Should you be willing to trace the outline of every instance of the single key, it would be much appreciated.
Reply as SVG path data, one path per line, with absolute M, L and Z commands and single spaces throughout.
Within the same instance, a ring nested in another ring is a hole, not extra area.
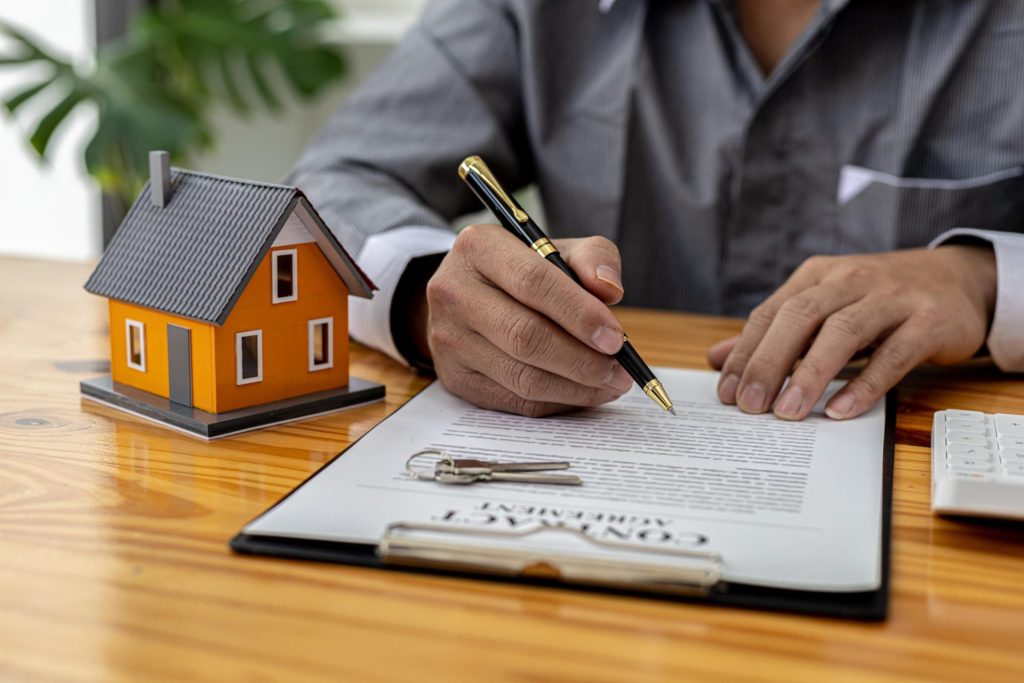
M 434 480 L 441 483 L 450 484 L 471 484 L 481 482 L 503 482 L 533 484 L 582 485 L 582 480 L 575 475 L 553 474 L 533 474 L 525 472 L 491 472 L 472 474 L 462 473 L 436 472 Z
M 441 460 L 437 464 L 435 471 L 454 474 L 483 474 L 493 472 L 529 472 L 561 470 L 570 468 L 570 463 L 563 461 L 531 462 L 490 462 L 477 459 L 455 458 L 450 460 Z
M 1016 436 L 1000 436 L 998 439 L 998 444 L 1001 449 L 1024 449 L 1024 437 Z
M 947 446 L 947 454 L 950 456 L 960 457 L 988 461 L 992 460 L 992 453 L 989 449 L 979 446 L 963 444 L 952 444 Z
M 947 445 L 960 444 L 984 447 L 988 447 L 988 438 L 983 434 L 978 434 L 969 432 L 953 431 L 949 431 L 946 436 Z
M 949 468 L 958 471 L 978 471 L 984 472 L 992 470 L 992 465 L 988 462 L 973 459 L 953 457 L 949 459 L 948 464 Z
M 993 416 L 996 428 L 1000 436 L 1024 436 L 1024 416 L 1003 414 L 997 414 Z
M 1003 463 L 1024 463 L 1024 449 L 1005 449 L 1000 451 L 1000 458 Z
M 966 432 L 984 434 L 986 430 L 986 426 L 984 422 L 979 422 L 971 420 L 953 420 L 947 419 L 946 422 L 947 429 L 951 431 Z
M 983 424 L 985 421 L 985 417 L 984 413 L 978 411 L 958 410 L 951 410 L 946 411 L 945 418 L 947 423 L 951 420 L 965 420 L 973 422 L 979 422 Z
M 1013 463 L 1011 464 L 1003 464 L 1003 473 L 1009 476 L 1024 477 L 1024 463 Z

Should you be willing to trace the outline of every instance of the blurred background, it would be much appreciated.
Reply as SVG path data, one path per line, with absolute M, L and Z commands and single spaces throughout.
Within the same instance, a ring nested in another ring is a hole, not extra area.
M 384 58 L 422 10 L 423 0 L 0 0 L 0 208 L 0 254 L 84 262 L 98 257 L 145 176 L 140 167 L 150 146 L 171 149 L 175 164 L 207 172 L 279 182 L 317 130 L 357 83 Z

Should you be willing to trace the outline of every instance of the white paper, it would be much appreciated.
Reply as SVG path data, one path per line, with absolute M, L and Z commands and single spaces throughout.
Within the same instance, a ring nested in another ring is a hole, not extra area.
M 599 409 L 537 420 L 483 410 L 454 397 L 436 381 L 289 497 L 245 528 L 245 533 L 376 544 L 387 525 L 395 521 L 438 523 L 506 531 L 549 525 L 573 526 L 603 540 L 705 551 L 722 556 L 725 580 L 767 586 L 829 591 L 871 591 L 879 586 L 884 409 L 880 404 L 860 418 L 838 422 L 823 416 L 820 406 L 803 422 L 785 422 L 768 415 L 745 415 L 734 407 L 721 405 L 716 396 L 717 373 L 661 368 L 654 369 L 675 402 L 676 418 L 660 410 L 638 389 Z M 566 460 L 585 485 L 577 487 L 488 482 L 461 486 L 414 480 L 403 469 L 408 455 L 425 448 L 443 448 L 456 456 L 500 460 Z M 543 549 L 550 539 L 531 541 Z

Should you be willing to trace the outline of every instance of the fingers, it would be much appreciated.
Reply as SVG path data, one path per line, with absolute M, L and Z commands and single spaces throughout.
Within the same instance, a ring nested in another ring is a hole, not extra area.
M 631 382 L 626 374 L 627 385 L 623 388 L 611 386 L 594 387 L 581 384 L 534 366 L 523 363 L 510 356 L 477 335 L 478 339 L 471 339 L 460 359 L 465 367 L 489 378 L 506 391 L 520 398 L 539 403 L 558 404 L 575 407 L 594 407 L 618 398 L 630 388 Z
M 626 372 L 610 357 L 586 346 L 551 321 L 528 308 L 492 286 L 479 283 L 474 286 L 458 284 L 450 288 L 439 302 L 439 294 L 435 291 L 433 305 L 458 310 L 458 320 L 439 320 L 430 327 L 431 347 L 441 354 L 448 353 L 465 356 L 476 346 L 484 344 L 495 347 L 505 355 L 523 364 L 553 373 L 580 385 L 601 388 L 609 386 L 626 390 L 631 386 L 631 380 Z M 494 380 L 496 375 L 476 367 Z
M 618 248 L 611 241 L 601 237 L 588 237 L 590 238 L 557 240 L 556 244 L 565 260 L 581 280 L 586 288 L 605 303 L 609 305 L 618 303 L 624 295 L 621 274 L 621 262 Z
M 858 416 L 869 409 L 918 364 L 931 354 L 934 344 L 929 340 L 932 330 L 930 324 L 919 316 L 913 315 L 884 341 L 872 355 L 864 369 L 832 398 L 826 407 L 826 414 L 832 419 L 848 419 Z
M 827 389 L 829 383 L 857 353 L 902 323 L 908 315 L 907 306 L 901 301 L 870 295 L 837 312 L 826 319 L 810 348 L 793 372 L 789 382 L 775 404 L 774 411 L 777 416 L 784 419 L 799 420 L 807 416 Z
M 445 386 L 458 396 L 482 408 L 507 412 L 532 417 L 539 417 L 568 411 L 575 408 L 568 405 L 535 401 L 523 398 L 508 391 L 492 380 L 477 372 L 464 368 L 445 374 Z
M 454 248 L 464 255 L 469 267 L 528 308 L 544 315 L 586 345 L 607 355 L 617 353 L 623 345 L 623 332 L 617 320 L 606 305 L 592 294 L 582 289 L 562 272 L 540 257 L 498 226 L 476 225 L 463 230 Z
M 715 369 L 721 369 L 728 355 L 732 352 L 741 337 L 738 335 L 719 342 L 709 348 L 707 358 L 709 365 Z
M 739 339 L 723 364 L 718 387 L 719 398 L 723 403 L 732 404 L 736 403 L 740 378 L 748 360 L 760 343 L 782 305 L 792 296 L 817 283 L 821 276 L 821 258 L 808 259 L 778 290 L 752 311 L 745 323 Z
M 746 340 L 742 339 L 724 364 L 723 372 L 739 375 L 735 401 L 744 412 L 761 413 L 767 410 L 795 362 L 825 321 L 837 311 L 849 305 L 861 297 L 862 293 L 841 283 L 825 281 L 800 291 L 778 306 L 774 316 L 752 350 L 744 359 L 745 348 L 740 350 Z

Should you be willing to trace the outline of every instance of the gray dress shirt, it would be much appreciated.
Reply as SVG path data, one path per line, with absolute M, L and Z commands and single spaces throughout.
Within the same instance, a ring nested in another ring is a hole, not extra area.
M 989 348 L 1003 368 L 1024 368 L 1024 275 L 1024 214 L 1024 3 L 1019 0 L 823 0 L 820 13 L 768 78 L 763 76 L 738 29 L 734 8 L 729 0 L 553 0 L 436 0 L 389 58 L 341 108 L 299 161 L 291 180 L 306 191 L 346 246 L 369 254 L 371 237 L 409 226 L 446 231 L 453 217 L 480 208 L 455 173 L 460 160 L 470 154 L 481 154 L 508 186 L 537 183 L 552 237 L 602 235 L 617 243 L 622 254 L 625 304 L 744 316 L 810 255 L 873 252 L 926 245 L 952 228 L 968 227 L 996 245 L 1001 289 Z M 399 230 L 386 251 L 393 280 L 402 249 Z

